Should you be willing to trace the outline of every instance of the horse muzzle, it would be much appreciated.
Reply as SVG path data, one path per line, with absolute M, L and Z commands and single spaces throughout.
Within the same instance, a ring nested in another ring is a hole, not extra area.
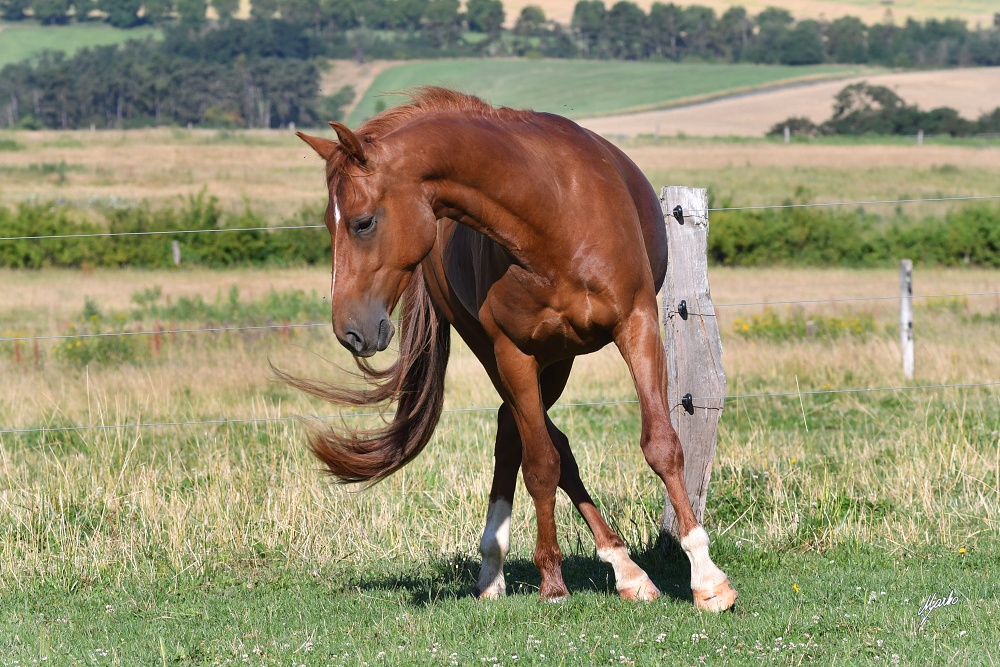
M 343 335 L 337 334 L 338 340 L 355 356 L 367 358 L 386 349 L 394 334 L 395 328 L 386 314 L 373 320 L 366 326 L 354 319 L 344 327 Z

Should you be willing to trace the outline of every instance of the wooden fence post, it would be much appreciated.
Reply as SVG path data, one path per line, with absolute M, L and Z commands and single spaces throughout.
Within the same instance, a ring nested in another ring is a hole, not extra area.
M 914 375 L 914 350 L 913 327 L 912 292 L 912 261 L 908 259 L 901 259 L 900 264 L 900 314 L 899 329 L 900 345 L 903 364 L 903 374 L 906 379 L 912 379 Z
M 716 444 L 717 428 L 726 392 L 726 381 L 721 359 L 722 349 L 717 320 L 711 298 L 707 273 L 708 201 L 707 190 L 676 186 L 662 188 L 660 198 L 667 228 L 668 244 L 668 269 L 662 292 L 662 306 L 668 367 L 668 403 L 672 422 L 681 440 L 685 462 L 685 485 L 697 519 L 702 522 Z M 676 537 L 678 528 L 674 511 L 668 498 L 665 502 L 660 533 L 667 532 Z

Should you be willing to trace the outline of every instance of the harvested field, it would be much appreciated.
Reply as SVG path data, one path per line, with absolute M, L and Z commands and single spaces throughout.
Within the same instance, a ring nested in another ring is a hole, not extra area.
M 633 136 L 643 134 L 706 136 L 762 136 L 775 124 L 791 116 L 805 116 L 817 123 L 830 117 L 834 95 L 848 84 L 863 81 L 890 87 L 906 101 L 926 109 L 944 106 L 956 108 L 963 116 L 973 118 L 1000 106 L 1000 68 L 976 68 L 960 70 L 944 70 L 882 74 L 809 84 L 736 96 L 685 107 L 583 120 L 582 124 L 602 134 Z
M 701 0 L 696 4 L 711 7 L 720 15 L 733 5 L 744 6 L 752 16 L 769 7 L 778 7 L 786 9 L 799 19 L 806 18 L 831 20 L 843 16 L 855 16 L 870 24 L 884 21 L 889 15 L 898 24 L 910 17 L 921 20 L 932 18 L 959 18 L 988 25 L 997 9 L 994 0 L 967 0 L 960 2 L 949 0 L 895 0 L 889 8 L 885 3 L 866 0 L 747 0 L 734 3 L 728 0 Z M 567 25 L 571 22 L 575 0 L 506 0 L 504 4 L 508 25 L 512 26 L 521 10 L 525 5 L 537 5 L 545 11 L 546 17 Z M 635 0 L 647 12 L 655 0 Z M 608 8 L 615 3 L 606 1 Z

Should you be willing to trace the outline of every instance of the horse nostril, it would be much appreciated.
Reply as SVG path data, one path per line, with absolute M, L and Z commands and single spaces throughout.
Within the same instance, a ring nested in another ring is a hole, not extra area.
M 346 342 L 350 348 L 356 353 L 362 352 L 365 347 L 364 339 L 354 330 L 352 329 L 345 332 Z

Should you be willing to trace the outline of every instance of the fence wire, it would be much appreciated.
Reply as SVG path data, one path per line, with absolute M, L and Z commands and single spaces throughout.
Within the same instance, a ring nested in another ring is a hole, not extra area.
M 38 433 L 64 432 L 194 426 L 225 426 L 296 421 L 326 420 L 380 417 L 384 419 L 392 419 L 396 413 L 386 412 L 345 413 L 333 415 L 307 415 L 280 417 L 242 418 L 223 418 L 204 420 L 160 422 L 135 422 L 120 424 L 107 424 L 11 429 L 0 430 L 0 435 L 20 435 Z M 870 387 L 728 395 L 721 397 L 694 397 L 692 401 L 716 401 L 725 400 L 734 401 L 764 398 L 786 398 L 821 395 L 852 394 L 861 394 L 883 392 L 900 392 L 924 390 L 961 389 L 982 388 L 1000 386 L 1000 381 L 989 382 L 898 386 L 894 387 Z M 562 403 L 555 404 L 548 409 L 558 409 L 626 405 L 639 403 L 637 399 L 624 400 Z M 446 409 L 442 410 L 442 415 L 451 414 L 498 411 L 499 405 Z M 716 408 L 719 406 L 695 406 L 695 408 Z
M 0 241 L 11 241 L 111 237 L 183 234 L 239 232 L 258 231 L 275 231 L 301 229 L 325 229 L 325 225 L 307 225 L 269 226 L 235 228 L 214 228 L 179 230 L 164 230 L 117 232 L 101 232 L 59 235 L 41 235 L 0 237 Z M 683 216 L 704 215 L 709 212 L 716 212 L 823 207 L 858 206 L 882 204 L 905 204 L 925 202 L 944 202 L 986 200 L 999 200 L 1000 195 L 971 195 L 967 196 L 924 198 L 913 198 L 890 200 L 878 200 L 767 205 L 732 207 L 716 207 L 698 211 L 684 211 Z
M 0 343 L 9 342 L 27 342 L 49 340 L 73 340 L 93 338 L 103 338 L 121 336 L 145 336 L 149 335 L 213 333 L 264 330 L 282 330 L 326 327 L 330 326 L 330 322 L 308 322 L 304 323 L 186 328 L 112 332 L 0 337 Z M 836 303 L 899 300 L 900 294 L 891 296 L 834 298 L 776 301 L 719 303 L 713 304 L 715 308 Z M 1000 296 L 1000 291 L 913 295 L 911 299 L 957 298 L 966 297 Z M 712 317 L 715 313 L 699 313 L 703 316 Z

